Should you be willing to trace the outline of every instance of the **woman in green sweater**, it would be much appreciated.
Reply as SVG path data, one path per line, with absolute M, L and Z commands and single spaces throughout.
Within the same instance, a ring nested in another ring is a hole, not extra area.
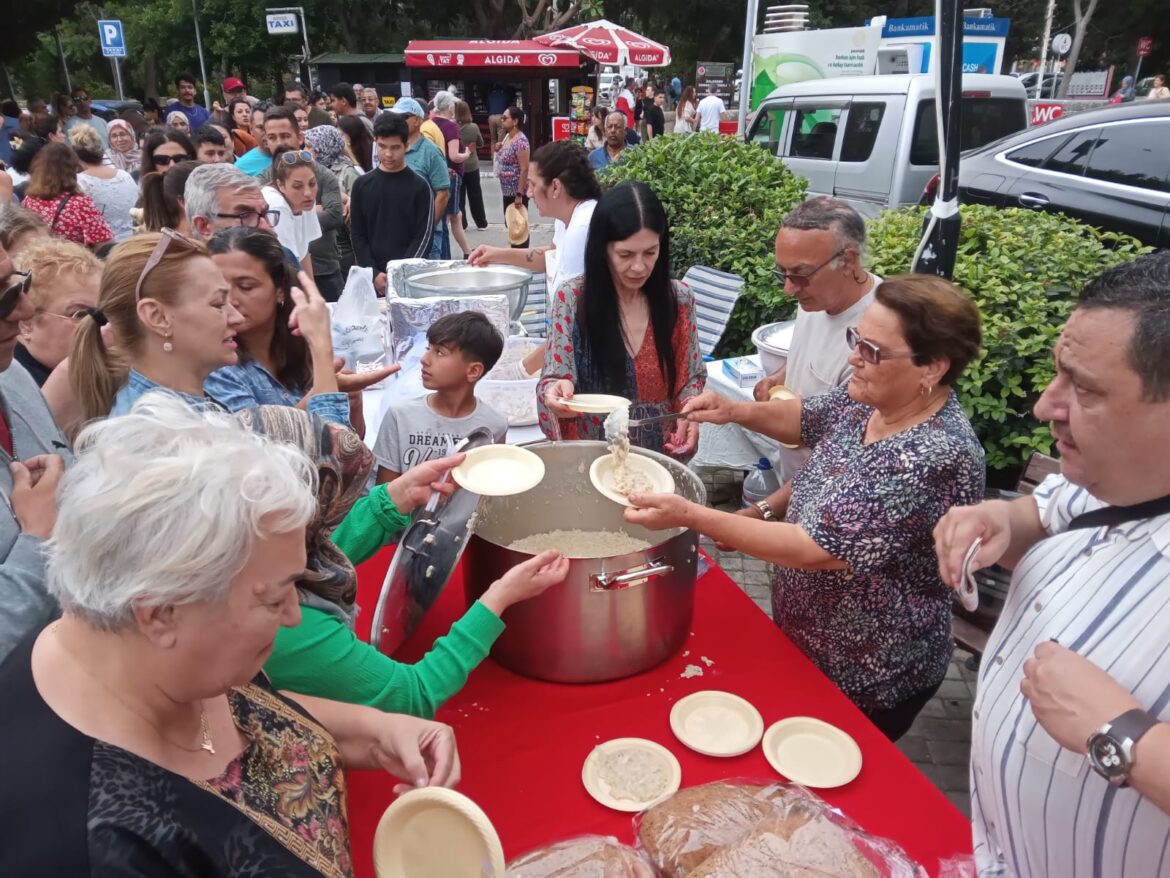
M 308 562 L 306 577 L 298 585 L 303 620 L 296 628 L 281 628 L 265 670 L 275 687 L 430 719 L 439 707 L 464 685 L 471 671 L 481 663 L 505 627 L 500 615 L 512 604 L 538 594 L 564 580 L 570 563 L 557 552 L 546 552 L 512 569 L 489 588 L 416 665 L 397 662 L 358 638 L 353 630 L 357 583 L 354 565 L 366 560 L 406 529 L 410 511 L 425 502 L 433 489 L 450 493 L 454 486 L 436 484 L 443 471 L 461 462 L 461 455 L 433 461 L 412 468 L 397 479 L 360 496 L 375 460 L 355 432 L 294 407 L 263 406 L 238 412 L 235 416 L 254 431 L 301 448 L 317 464 L 319 511 L 306 533 Z

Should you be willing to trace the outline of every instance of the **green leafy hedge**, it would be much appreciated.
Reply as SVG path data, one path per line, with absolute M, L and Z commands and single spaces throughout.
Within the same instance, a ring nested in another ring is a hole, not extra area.
M 805 197 L 807 182 L 758 146 L 711 133 L 658 137 L 633 149 L 620 164 L 610 166 L 602 173 L 602 185 L 608 187 L 624 180 L 636 179 L 650 184 L 663 202 L 671 224 L 671 257 L 673 276 L 680 277 L 693 265 L 704 265 L 745 277 L 746 289 L 733 313 L 719 351 L 733 353 L 750 346 L 750 334 L 756 326 L 793 316 L 796 301 L 784 295 L 773 279 L 775 235 L 784 216 Z
M 957 381 L 957 392 L 986 450 L 989 470 L 1009 470 L 1021 466 L 1033 451 L 1051 453 L 1053 442 L 1048 426 L 1034 419 L 1030 410 L 1053 375 L 1052 348 L 1081 288 L 1105 269 L 1149 250 L 1131 237 L 1102 231 L 1064 216 L 1017 209 L 1001 210 L 979 204 L 961 207 L 962 232 L 953 279 L 975 299 L 983 319 L 984 351 Z M 869 224 L 869 269 L 884 277 L 908 271 L 921 234 L 923 210 L 915 208 L 885 213 Z

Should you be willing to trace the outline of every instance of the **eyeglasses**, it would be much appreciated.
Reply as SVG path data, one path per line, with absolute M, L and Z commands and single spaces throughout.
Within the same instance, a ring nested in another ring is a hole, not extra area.
M 42 310 L 37 311 L 37 316 L 49 316 L 67 320 L 73 323 L 77 323 L 89 313 L 89 308 L 80 308 L 69 314 L 61 314 L 54 312 Z
M 281 153 L 281 159 L 285 164 L 294 165 L 301 163 L 313 163 L 313 155 L 308 151 L 303 149 L 301 150 L 292 150 Z
M 166 166 L 174 163 L 176 164 L 187 160 L 187 156 L 176 156 L 164 154 L 156 154 L 152 156 L 152 163 L 157 166 Z
M 170 228 L 162 228 L 160 238 L 153 250 L 138 278 L 135 289 L 135 302 L 140 301 L 143 285 L 148 275 L 162 260 L 172 242 L 177 242 L 192 250 L 198 250 L 198 245 L 180 233 Z
M 90 97 L 87 95 L 74 95 L 72 99 L 75 102 L 85 102 L 90 101 Z
M 0 319 L 7 318 L 18 304 L 21 295 L 27 294 L 32 282 L 32 271 L 25 272 L 13 270 L 10 276 L 15 276 L 21 278 L 0 292 Z
M 774 277 L 778 284 L 783 288 L 789 280 L 798 285 L 802 285 L 806 283 L 816 274 L 844 253 L 844 248 L 836 252 L 824 262 L 807 272 L 792 272 L 778 266 L 773 269 Z
M 912 358 L 920 355 L 914 352 L 890 352 L 882 349 L 874 343 L 862 338 L 856 327 L 848 327 L 846 331 L 846 341 L 850 350 L 857 350 L 863 362 L 873 365 L 877 365 L 884 361 L 893 359 Z
M 228 219 L 237 220 L 242 227 L 259 228 L 262 220 L 267 221 L 268 225 L 275 228 L 280 220 L 280 213 L 275 210 L 266 210 L 261 212 L 247 211 L 236 213 L 215 213 L 214 216 L 221 219 Z

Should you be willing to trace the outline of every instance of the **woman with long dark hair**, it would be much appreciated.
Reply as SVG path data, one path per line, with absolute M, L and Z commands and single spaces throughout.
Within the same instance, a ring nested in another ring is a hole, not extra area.
M 252 129 L 252 108 L 250 103 L 242 98 L 232 99 L 228 107 L 226 115 L 226 125 L 231 135 L 233 154 L 238 158 L 257 146 L 257 141 Z
M 232 412 L 266 403 L 307 408 L 329 421 L 347 426 L 351 425 L 351 410 L 347 395 L 360 397 L 360 391 L 396 369 L 358 375 L 335 372 L 331 334 L 295 335 L 288 323 L 295 307 L 292 291 L 298 284 L 278 239 L 269 232 L 257 228 L 237 227 L 218 231 L 207 244 L 213 260 L 229 286 L 229 301 L 243 318 L 236 329 L 239 362 L 216 370 L 204 382 L 205 392 Z M 358 435 L 364 432 L 359 404 L 354 411 Z
M 192 142 L 187 135 L 173 128 L 167 127 L 152 127 L 146 131 L 142 152 L 142 163 L 138 173 L 139 179 L 152 172 L 167 174 L 174 165 L 184 161 L 193 161 L 197 159 L 196 151 Z
M 340 116 L 337 123 L 349 147 L 353 159 L 361 167 L 363 172 L 369 172 L 373 167 L 373 142 L 371 134 L 359 117 L 355 116 Z
M 191 172 L 202 163 L 195 161 L 182 161 L 169 167 L 166 172 L 151 172 L 144 175 L 139 184 L 140 194 L 139 206 L 130 212 L 137 224 L 136 232 L 160 232 L 165 228 L 172 228 L 184 234 L 190 234 L 183 200 L 186 182 Z
M 686 286 L 670 279 L 669 229 L 664 208 L 652 189 L 642 181 L 620 183 L 601 197 L 592 215 L 585 251 L 585 274 L 566 282 L 553 294 L 548 344 L 538 393 L 541 427 L 548 436 L 569 439 L 603 439 L 603 418 L 593 415 L 578 415 L 563 405 L 578 392 L 599 392 L 626 397 L 632 401 L 630 416 L 635 420 L 679 412 L 687 401 L 704 390 L 706 373 L 699 351 L 693 299 Z M 672 431 L 660 423 L 630 430 L 632 444 L 682 457 L 694 452 L 698 437 L 697 425 L 680 418 Z
M 683 91 L 675 111 L 675 122 L 673 133 L 677 134 L 684 133 L 694 133 L 697 129 L 697 96 L 694 85 L 689 85 Z

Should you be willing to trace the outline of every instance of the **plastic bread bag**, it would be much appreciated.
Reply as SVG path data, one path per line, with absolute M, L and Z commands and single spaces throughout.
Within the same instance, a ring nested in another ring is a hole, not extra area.
M 533 850 L 511 862 L 507 867 L 506 878 L 654 878 L 654 869 L 634 848 L 621 844 L 613 837 L 583 836 L 553 843 Z
M 808 791 L 796 785 L 735 779 L 684 789 L 640 815 L 636 820 L 639 845 L 665 878 L 868 878 L 924 878 L 926 873 L 909 859 L 894 842 L 871 837 Z
M 346 368 L 358 371 L 368 371 L 386 365 L 385 318 L 381 312 L 370 268 L 355 266 L 350 269 L 343 292 L 331 309 L 332 335 L 335 356 L 344 358 Z

